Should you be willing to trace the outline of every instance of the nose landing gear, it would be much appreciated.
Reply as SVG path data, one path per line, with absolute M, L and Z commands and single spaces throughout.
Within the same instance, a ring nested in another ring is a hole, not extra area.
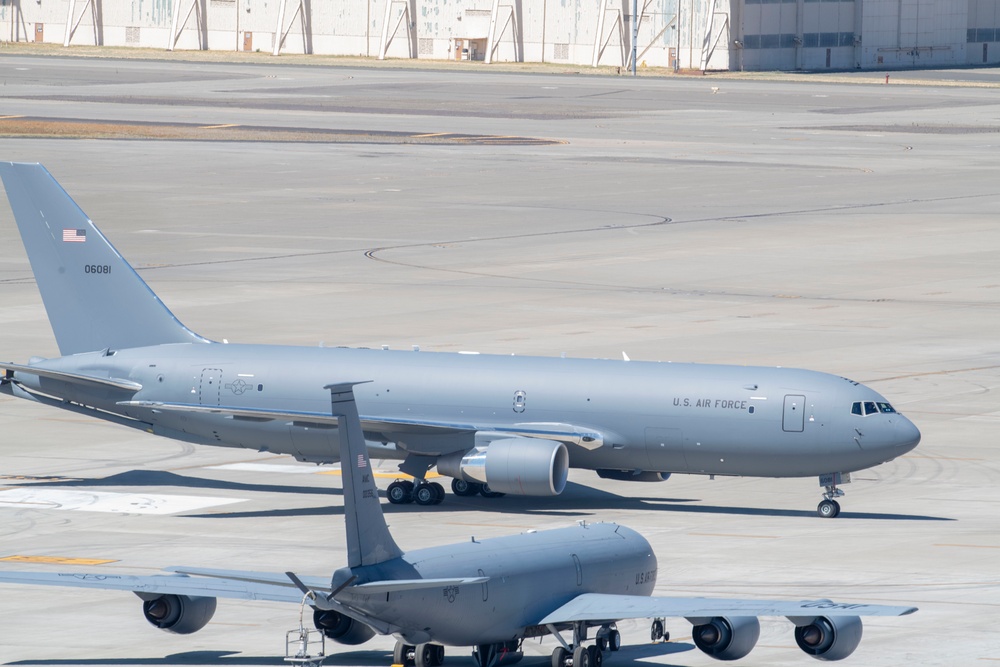
M 845 492 L 837 485 L 851 483 L 850 473 L 832 473 L 819 476 L 820 483 L 825 489 L 823 495 L 824 499 L 817 507 L 817 513 L 820 517 L 827 518 L 836 518 L 839 514 L 841 510 L 840 504 L 834 498 L 844 497 Z

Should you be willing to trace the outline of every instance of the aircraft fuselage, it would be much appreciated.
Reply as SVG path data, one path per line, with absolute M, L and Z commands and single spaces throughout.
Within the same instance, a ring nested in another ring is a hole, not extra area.
M 175 344 L 69 356 L 37 362 L 37 367 L 138 382 L 143 388 L 132 397 L 113 389 L 88 387 L 44 377 L 19 376 L 19 383 L 30 389 L 136 420 L 158 434 L 197 442 L 290 454 L 305 461 L 329 462 L 337 459 L 336 431 L 284 420 L 253 420 L 215 414 L 195 414 L 117 405 L 123 400 L 321 412 L 327 408 L 327 383 L 371 380 L 355 390 L 362 418 L 454 425 L 453 434 L 426 433 L 417 426 L 387 434 L 366 432 L 366 439 L 393 442 L 404 452 L 379 449 L 373 456 L 384 458 L 409 453 L 434 455 L 467 449 L 493 429 L 533 430 L 560 423 L 594 431 L 594 441 L 568 447 L 571 467 L 601 469 L 776 477 L 794 477 L 860 470 L 892 459 L 916 447 L 920 432 L 900 413 L 852 414 L 852 405 L 861 402 L 888 404 L 876 391 L 847 379 L 815 371 L 783 368 L 355 349 L 223 344 Z

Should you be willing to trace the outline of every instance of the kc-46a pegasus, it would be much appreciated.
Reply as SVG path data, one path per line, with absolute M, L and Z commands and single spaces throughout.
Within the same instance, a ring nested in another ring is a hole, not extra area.
M 824 490 L 819 515 L 834 518 L 849 473 L 889 461 L 913 449 L 921 439 L 918 429 L 877 392 L 857 382 L 821 372 L 785 368 L 360 349 L 213 343 L 181 324 L 41 164 L 0 163 L 0 173 L 62 356 L 1 364 L 0 392 L 183 441 L 290 454 L 302 461 L 326 463 L 338 460 L 338 429 L 309 418 L 327 401 L 321 388 L 336 378 L 370 378 L 357 395 L 365 438 L 381 458 L 400 458 L 399 470 L 416 480 L 397 479 L 386 490 L 391 503 L 439 504 L 445 495 L 442 485 L 427 479 L 432 468 L 451 479 L 455 494 L 554 496 L 564 491 L 570 467 L 596 470 L 601 477 L 635 481 L 660 481 L 674 473 L 768 477 L 818 477 Z

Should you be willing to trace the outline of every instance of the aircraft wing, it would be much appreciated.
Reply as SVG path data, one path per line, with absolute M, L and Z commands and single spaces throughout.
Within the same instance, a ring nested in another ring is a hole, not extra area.
M 153 596 L 166 594 L 183 595 L 197 597 L 208 597 L 300 603 L 303 594 L 288 581 L 288 585 L 277 585 L 233 578 L 228 579 L 195 577 L 179 574 L 137 576 L 94 573 L 0 572 L 0 582 L 17 584 L 58 586 L 127 591 L 131 591 L 143 597 L 148 594 Z
M 543 625 L 582 621 L 606 621 L 638 618 L 681 617 L 690 619 L 723 616 L 782 616 L 790 618 L 809 618 L 819 616 L 898 616 L 910 614 L 918 610 L 914 607 L 892 606 L 855 603 L 839 603 L 828 600 L 789 601 L 771 600 L 665 597 L 654 597 L 588 593 L 579 595 L 541 619 L 538 624 Z
M 431 455 L 448 453 L 473 446 L 475 433 L 487 431 L 501 437 L 521 437 L 553 440 L 592 449 L 603 446 L 606 436 L 595 430 L 563 423 L 533 422 L 502 425 L 436 421 L 438 420 L 370 416 L 360 415 L 362 427 L 367 436 L 373 433 L 383 435 L 390 441 L 401 437 L 416 446 L 422 454 Z M 206 405 L 142 400 L 118 402 L 122 407 L 136 407 L 157 410 L 207 414 L 219 414 L 239 419 L 258 420 L 288 420 L 303 425 L 337 425 L 337 419 L 328 413 L 290 410 L 277 410 L 247 407 Z M 424 438 L 428 436 L 431 442 L 440 442 L 441 438 L 450 437 L 454 445 L 445 445 L 440 452 L 426 451 Z
M 130 380 L 114 378 L 105 378 L 54 370 L 45 369 L 36 367 L 5 362 L 0 362 L 0 369 L 8 372 L 3 380 L 15 380 L 11 373 L 19 373 L 57 380 L 90 387 L 100 387 L 117 389 L 126 391 L 137 392 L 143 388 L 141 384 Z

